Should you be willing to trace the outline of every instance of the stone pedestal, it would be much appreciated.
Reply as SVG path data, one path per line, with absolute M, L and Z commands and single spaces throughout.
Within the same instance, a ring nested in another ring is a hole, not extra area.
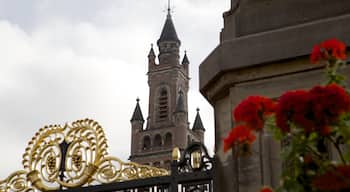
M 238 159 L 234 159 L 233 161 L 238 161 L 238 177 L 239 191 L 242 192 L 259 191 L 259 189 L 261 185 L 261 181 L 262 179 L 261 174 L 263 170 L 261 166 L 260 159 L 260 151 L 258 143 L 254 143 L 256 144 L 253 144 L 251 150 L 252 150 L 250 155 L 247 155 L 238 157 Z
M 200 91 L 213 106 L 215 115 L 215 127 L 217 174 L 215 178 L 216 191 L 252 191 L 256 191 L 256 186 L 265 184 L 275 186 L 279 185 L 279 177 L 282 163 L 278 160 L 280 144 L 273 141 L 266 132 L 260 144 L 262 149 L 262 158 L 253 157 L 247 161 L 233 160 L 232 155 L 223 153 L 223 139 L 234 125 L 231 116 L 231 111 L 241 100 L 250 95 L 261 95 L 276 99 L 284 92 L 288 90 L 308 88 L 325 81 L 325 77 L 322 66 L 309 64 L 309 55 L 314 45 L 330 38 L 338 38 L 350 46 L 350 1 L 346 0 L 255 0 L 232 0 L 231 10 L 224 14 L 224 27 L 221 33 L 221 42 L 208 56 L 200 66 Z M 244 174 L 244 170 L 251 169 L 261 166 L 264 171 L 248 171 L 250 175 Z M 342 72 L 350 78 L 350 68 L 349 66 Z

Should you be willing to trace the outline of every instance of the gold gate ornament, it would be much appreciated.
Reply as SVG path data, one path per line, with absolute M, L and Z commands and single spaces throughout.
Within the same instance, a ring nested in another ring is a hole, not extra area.
M 25 170 L 16 171 L 4 180 L 0 180 L 0 192 L 21 191 L 30 192 L 56 190 L 62 188 L 70 188 L 90 185 L 93 183 L 101 184 L 153 177 L 169 175 L 167 170 L 144 165 L 140 165 L 132 162 L 124 162 L 117 158 L 109 155 L 107 141 L 102 127 L 96 121 L 89 119 L 85 119 L 76 121 L 70 124 L 65 124 L 63 127 L 59 125 L 50 125 L 40 129 L 29 142 L 24 154 L 22 163 Z

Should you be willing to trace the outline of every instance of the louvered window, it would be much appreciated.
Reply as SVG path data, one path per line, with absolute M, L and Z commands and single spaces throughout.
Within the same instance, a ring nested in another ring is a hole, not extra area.
M 166 89 L 162 89 L 159 96 L 158 105 L 158 120 L 161 121 L 167 120 L 169 111 L 168 106 L 168 93 Z

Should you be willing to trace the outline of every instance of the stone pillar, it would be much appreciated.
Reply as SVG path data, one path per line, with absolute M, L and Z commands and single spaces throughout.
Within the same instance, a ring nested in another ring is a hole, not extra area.
M 227 98 L 218 99 L 213 106 L 214 107 L 215 123 L 216 130 L 215 133 L 215 144 L 216 174 L 217 174 L 214 178 L 214 186 L 216 186 L 215 191 L 237 191 L 238 184 L 237 163 L 233 161 L 232 153 L 224 153 L 222 149 L 223 149 L 223 142 L 222 138 L 230 131 L 233 126 L 231 115 L 231 101 L 229 97 L 225 97 Z
M 261 166 L 260 159 L 260 138 L 257 138 L 257 142 L 255 142 L 251 147 L 251 151 L 252 150 L 250 155 L 241 156 L 237 158 L 238 164 L 238 172 L 239 184 L 238 182 L 239 188 L 239 192 L 247 192 L 258 191 L 261 187 L 262 180 L 262 176 L 261 174 L 263 170 Z
M 235 0 L 229 11 L 224 14 L 224 27 L 221 33 L 220 43 L 208 56 L 199 67 L 200 84 L 200 91 L 213 106 L 215 115 L 215 151 L 216 163 L 215 190 L 240 192 L 244 191 L 256 191 L 259 185 L 267 184 L 274 187 L 278 185 L 281 168 L 281 163 L 279 159 L 279 153 L 281 144 L 274 141 L 269 133 L 265 132 L 258 147 L 260 155 L 245 159 L 234 160 L 231 154 L 223 154 L 223 139 L 234 125 L 231 116 L 231 111 L 241 100 L 250 95 L 261 95 L 277 99 L 284 91 L 296 89 L 308 88 L 325 81 L 322 66 L 309 64 L 309 55 L 314 45 L 330 38 L 338 38 L 350 46 L 350 1 L 346 0 L 268 0 L 264 1 L 258 0 Z M 343 72 L 350 79 L 350 66 Z

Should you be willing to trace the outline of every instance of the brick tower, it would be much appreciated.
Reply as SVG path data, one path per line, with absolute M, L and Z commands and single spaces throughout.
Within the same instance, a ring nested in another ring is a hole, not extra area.
M 188 105 L 189 75 L 189 62 L 186 51 L 181 63 L 179 53 L 181 43 L 176 32 L 169 9 L 168 10 L 166 20 L 160 37 L 157 43 L 159 50 L 158 58 L 159 63 L 156 62 L 156 55 L 152 45 L 148 58 L 148 71 L 149 99 L 149 111 L 146 126 L 144 126 L 144 120 L 138 99 L 131 121 L 132 132 L 131 143 L 131 153 L 130 160 L 137 163 L 150 165 L 158 167 L 169 168 L 171 160 L 172 148 L 177 147 L 183 149 L 190 143 L 194 141 L 203 142 L 205 130 L 199 114 L 199 109 L 197 109 L 197 115 L 191 130 L 188 121 Z

